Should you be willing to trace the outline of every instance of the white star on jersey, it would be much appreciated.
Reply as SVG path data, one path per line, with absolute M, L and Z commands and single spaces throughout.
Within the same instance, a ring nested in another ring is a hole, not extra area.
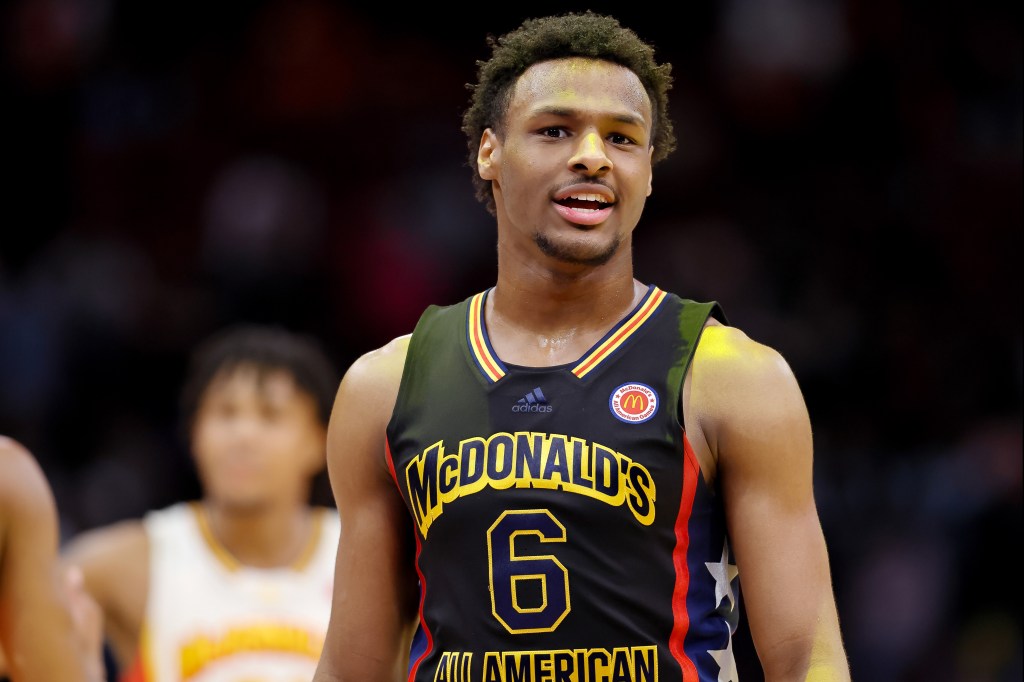
M 730 635 L 726 649 L 722 650 L 709 650 L 708 652 L 715 660 L 718 664 L 720 669 L 718 675 L 717 682 L 738 682 L 738 674 L 732 647 L 732 639 Z
M 704 562 L 707 568 L 716 581 L 715 592 L 716 599 L 715 603 L 716 609 L 722 602 L 723 598 L 728 597 L 731 609 L 736 607 L 735 596 L 732 586 L 732 581 L 738 574 L 738 568 L 735 564 L 729 563 L 728 541 L 724 545 L 720 562 Z

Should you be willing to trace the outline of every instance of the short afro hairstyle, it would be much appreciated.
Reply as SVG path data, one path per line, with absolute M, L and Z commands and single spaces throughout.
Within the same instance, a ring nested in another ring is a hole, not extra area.
M 261 376 L 277 371 L 284 371 L 292 377 L 297 387 L 315 400 L 318 418 L 324 426 L 328 424 L 339 380 L 337 369 L 317 338 L 272 325 L 240 324 L 222 329 L 202 341 L 191 353 L 180 399 L 182 435 L 187 438 L 192 429 L 197 411 L 206 390 L 215 379 L 242 367 L 254 367 Z
M 652 104 L 653 126 L 651 142 L 655 149 L 652 162 L 656 163 L 667 157 L 676 148 L 676 139 L 671 121 L 668 116 L 668 93 L 672 86 L 671 64 L 656 62 L 653 46 L 639 37 L 633 30 L 623 27 L 616 18 L 587 10 L 525 20 L 518 28 L 498 37 L 487 36 L 492 55 L 487 61 L 477 60 L 477 83 L 466 85 L 471 92 L 470 102 L 462 117 L 462 131 L 466 134 L 469 151 L 469 162 L 477 197 L 493 216 L 496 210 L 490 183 L 480 178 L 475 168 L 481 136 L 486 128 L 499 130 L 510 104 L 513 85 L 531 65 L 544 61 L 573 57 L 593 58 L 619 64 L 635 73 L 644 87 Z

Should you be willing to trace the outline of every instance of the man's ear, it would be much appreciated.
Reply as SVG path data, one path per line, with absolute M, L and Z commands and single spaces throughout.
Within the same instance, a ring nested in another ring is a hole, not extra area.
M 494 132 L 491 128 L 487 128 L 483 132 L 478 150 L 477 161 L 478 173 L 483 180 L 493 180 L 497 178 L 497 171 L 501 153 L 500 146 L 500 142 Z

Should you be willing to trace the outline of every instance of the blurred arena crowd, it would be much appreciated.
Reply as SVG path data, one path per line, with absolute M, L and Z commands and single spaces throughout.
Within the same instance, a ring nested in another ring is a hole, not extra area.
M 1020 8 L 993 2 L 957 3 L 872 0 L 726 0 L 667 7 L 593 3 L 570 7 L 610 12 L 657 45 L 659 58 L 674 63 L 673 117 L 680 148 L 654 172 L 654 191 L 635 237 L 638 278 L 693 299 L 720 301 L 732 322 L 787 356 L 804 390 L 815 429 L 817 498 L 831 551 L 839 608 L 854 677 L 865 682 L 1004 682 L 1024 676 L 1019 572 L 1022 512 L 1022 53 Z M 495 266 L 493 221 L 473 198 L 460 117 L 488 33 L 497 34 L 551 6 L 515 2 L 470 11 L 322 0 L 198 1 L 13 0 L 2 7 L 5 195 L 0 223 L 0 432 L 19 439 L 35 453 L 54 486 L 65 538 L 199 493 L 179 426 L 178 397 L 187 355 L 198 341 L 228 324 L 245 321 L 277 324 L 319 337 L 342 370 L 360 354 L 409 331 L 427 303 L 452 303 L 489 285 Z M 754 680 L 753 661 L 738 658 L 742 680 Z M 326 479 L 317 495 L 331 503 Z

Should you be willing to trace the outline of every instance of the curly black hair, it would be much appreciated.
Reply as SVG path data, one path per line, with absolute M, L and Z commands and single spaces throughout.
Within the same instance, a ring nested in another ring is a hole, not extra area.
M 215 379 L 242 366 L 255 367 L 261 375 L 281 369 L 290 374 L 299 388 L 315 400 L 320 421 L 325 427 L 328 423 L 339 378 L 335 365 L 317 338 L 273 325 L 240 324 L 223 329 L 204 340 L 195 348 L 189 360 L 187 374 L 180 397 L 182 437 L 188 438 L 203 394 Z
M 491 59 L 476 61 L 478 83 L 466 85 L 471 91 L 470 104 L 463 114 L 462 130 L 467 136 L 470 166 L 477 197 L 493 216 L 495 206 L 490 182 L 484 181 L 475 170 L 480 139 L 486 128 L 499 129 L 511 101 L 512 87 L 520 75 L 535 63 L 567 57 L 586 57 L 608 61 L 624 66 L 636 74 L 643 85 L 652 104 L 653 116 L 652 143 L 654 147 L 653 164 L 664 159 L 676 148 L 676 140 L 671 121 L 668 116 L 668 92 L 672 86 L 671 63 L 656 63 L 653 45 L 644 41 L 631 29 L 622 26 L 616 18 L 587 10 L 525 20 L 519 27 L 499 37 L 487 36 L 487 43 L 491 50 Z

